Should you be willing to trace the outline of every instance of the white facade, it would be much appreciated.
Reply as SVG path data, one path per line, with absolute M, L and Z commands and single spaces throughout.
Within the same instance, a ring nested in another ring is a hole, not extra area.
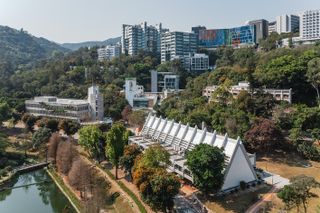
M 277 22 L 275 21 L 273 22 L 269 22 L 268 27 L 268 34 L 270 35 L 272 33 L 277 32 Z
M 279 34 L 284 33 L 295 32 L 299 32 L 300 18 L 299 16 L 295 15 L 283 15 L 276 17 L 276 32 Z
M 184 58 L 189 56 L 189 54 L 194 54 L 197 50 L 197 36 L 195 33 L 183 32 L 179 32 L 175 31 L 177 32 L 167 32 L 163 34 L 162 33 L 161 44 L 161 62 L 171 61 L 177 59 L 183 60 Z
M 292 89 L 263 89 L 263 91 L 272 95 L 275 99 L 280 101 L 280 100 L 289 102 L 290 104 L 292 101 Z M 241 82 L 237 85 L 235 85 L 231 87 L 229 91 L 235 98 L 239 95 L 241 91 L 248 91 L 250 90 L 250 86 L 248 82 Z M 203 91 L 203 96 L 207 97 L 209 100 L 210 101 L 211 101 L 212 93 L 220 86 L 214 85 L 212 86 L 207 86 Z
M 127 78 L 125 81 L 125 97 L 128 102 L 131 106 L 132 107 L 134 107 L 134 99 L 142 97 L 144 93 L 144 89 L 143 86 L 139 85 L 137 85 L 136 78 Z
M 161 144 L 170 154 L 170 163 L 168 170 L 175 173 L 188 180 L 193 181 L 192 174 L 185 164 L 186 162 L 185 153 L 195 148 L 196 145 L 203 143 L 224 149 L 224 153 L 227 157 L 226 162 L 227 166 L 224 172 L 225 176 L 225 180 L 221 190 L 223 191 L 238 187 L 241 181 L 249 182 L 253 182 L 257 180 L 257 177 L 254 170 L 255 162 L 255 156 L 247 153 L 240 139 L 235 140 L 228 137 L 228 135 L 219 135 L 214 131 L 213 133 L 209 132 L 205 129 L 200 129 L 179 123 L 177 123 L 173 120 L 164 119 L 149 114 L 139 136 L 129 137 L 129 143 L 135 143 L 145 149 L 154 144 Z
M 110 60 L 114 58 L 115 57 L 119 57 L 121 53 L 121 49 L 120 45 L 116 44 L 118 45 L 109 45 L 105 47 L 101 48 L 100 47 L 97 51 L 98 55 L 98 60 L 101 61 L 106 60 Z
M 147 22 L 144 22 L 139 25 L 123 25 L 122 30 L 122 40 L 121 38 L 122 53 L 126 53 L 130 55 L 134 55 L 138 54 L 139 50 L 143 50 L 152 52 L 156 53 L 160 53 L 161 36 L 163 32 L 169 31 L 167 29 L 163 29 L 161 22 L 159 25 L 153 26 L 149 26 L 148 27 Z
M 300 16 L 301 17 L 300 26 L 300 39 L 303 41 L 315 41 L 320 39 L 320 20 L 319 16 L 320 14 L 320 10 L 309 10 L 311 11 L 307 11 L 303 12 Z
M 179 75 L 175 75 L 174 73 L 170 72 L 158 72 L 155 70 L 151 70 L 151 92 L 155 93 L 160 92 L 162 92 L 166 90 L 173 90 L 178 91 L 179 89 L 179 79 L 180 79 Z
M 88 101 L 90 107 L 89 108 L 90 116 L 91 120 L 102 121 L 104 117 L 104 110 L 103 95 L 100 93 L 99 88 L 98 86 L 93 86 L 89 88 L 88 89 L 88 97 L 87 101 Z
M 203 72 L 208 70 L 209 68 L 209 56 L 208 56 L 205 54 L 199 54 L 195 53 L 197 54 L 188 54 L 190 55 L 184 58 L 184 66 L 187 71 L 199 72 Z
M 26 112 L 36 116 L 51 117 L 56 118 L 67 119 L 81 121 L 102 121 L 104 117 L 104 113 L 103 98 L 99 91 L 99 87 L 93 86 L 88 89 L 88 100 L 64 99 L 58 98 L 54 96 L 45 96 L 35 97 L 34 99 L 25 101 Z

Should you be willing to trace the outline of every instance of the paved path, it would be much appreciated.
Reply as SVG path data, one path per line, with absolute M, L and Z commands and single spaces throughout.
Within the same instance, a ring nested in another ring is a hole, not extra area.
M 255 213 L 259 211 L 262 207 L 264 204 L 264 203 L 272 201 L 272 197 L 275 196 L 278 191 L 284 187 L 284 186 L 289 184 L 289 179 L 281 177 L 280 175 L 275 174 L 268 172 L 263 172 L 263 180 L 268 184 L 273 185 L 273 186 L 269 192 L 265 194 L 262 198 L 250 207 L 246 212 L 247 213 Z
M 100 171 L 111 184 L 114 189 L 122 194 L 127 200 L 132 207 L 132 212 L 140 212 L 139 209 L 139 207 L 137 205 L 127 193 L 123 190 L 122 189 L 115 180 L 111 179 L 107 173 L 102 169 L 97 166 L 91 161 L 88 158 L 84 157 L 82 158 L 87 161 L 90 165 L 95 165 L 95 168 Z

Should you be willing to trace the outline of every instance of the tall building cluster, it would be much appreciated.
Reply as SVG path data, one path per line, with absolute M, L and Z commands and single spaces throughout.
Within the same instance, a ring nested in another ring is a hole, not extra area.
M 121 45 L 108 46 L 103 48 L 98 49 L 99 60 L 109 60 L 122 54 L 137 55 L 141 50 L 151 52 L 158 56 L 162 63 L 174 60 L 180 60 L 185 70 L 193 72 L 202 72 L 209 69 L 209 58 L 207 55 L 198 53 L 200 49 L 214 49 L 220 47 L 230 46 L 235 48 L 259 45 L 261 39 L 265 39 L 272 33 L 299 33 L 299 37 L 292 38 L 294 42 L 312 42 L 320 40 L 320 25 L 319 16 L 320 10 L 309 10 L 298 15 L 290 14 L 286 14 L 275 17 L 275 21 L 270 22 L 264 19 L 253 20 L 247 22 L 242 26 L 232 28 L 216 29 L 208 29 L 204 26 L 196 26 L 191 28 L 191 32 L 169 31 L 169 29 L 163 28 L 161 23 L 154 26 L 150 25 L 145 22 L 135 25 L 122 24 L 122 32 Z
M 161 44 L 161 40 L 162 34 L 168 31 L 168 29 L 163 29 L 161 23 L 155 26 L 149 25 L 147 25 L 147 22 L 144 22 L 139 25 L 128 25 L 124 24 L 122 27 L 122 37 L 121 41 L 122 47 L 122 53 L 123 53 L 131 55 L 136 55 L 141 50 L 152 52 L 160 54 Z

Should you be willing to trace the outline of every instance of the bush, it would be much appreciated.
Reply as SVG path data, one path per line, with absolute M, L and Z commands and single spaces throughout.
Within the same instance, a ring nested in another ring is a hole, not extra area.
M 298 145 L 297 150 L 302 156 L 308 159 L 318 161 L 320 160 L 320 153 L 318 149 L 312 144 L 314 143 L 303 142 Z
M 244 181 L 240 181 L 240 187 L 243 191 L 244 190 L 247 188 L 247 183 Z

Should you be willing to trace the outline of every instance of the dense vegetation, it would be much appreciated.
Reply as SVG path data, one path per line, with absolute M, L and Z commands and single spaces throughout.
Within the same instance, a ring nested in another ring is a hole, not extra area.
M 320 57 L 320 48 L 316 45 L 307 45 L 294 48 L 275 49 L 272 45 L 279 38 L 275 36 L 265 40 L 260 51 L 253 48 L 243 48 L 239 49 L 223 48 L 212 51 L 204 51 L 211 56 L 210 65 L 216 65 L 216 70 L 196 76 L 186 72 L 177 60 L 166 64 L 160 64 L 159 59 L 151 53 L 141 52 L 136 56 L 127 56 L 123 55 L 110 61 L 98 62 L 96 48 L 83 48 L 64 56 L 59 56 L 52 60 L 43 61 L 28 71 L 15 72 L 0 79 L 0 94 L 2 98 L 0 106 L 4 109 L 9 106 L 12 110 L 11 115 L 16 121 L 24 110 L 24 100 L 37 95 L 55 95 L 60 97 L 81 98 L 86 98 L 87 88 L 94 83 L 100 86 L 104 96 L 105 116 L 109 116 L 116 120 L 123 119 L 136 126 L 141 126 L 142 122 L 143 112 L 136 112 L 132 113 L 121 91 L 126 77 L 136 77 L 139 84 L 143 85 L 147 91 L 150 90 L 150 69 L 156 69 L 162 71 L 172 71 L 181 75 L 181 87 L 186 89 L 180 96 L 174 96 L 167 99 L 159 106 L 154 107 L 158 114 L 179 121 L 200 127 L 204 124 L 209 130 L 213 129 L 222 134 L 227 133 L 231 137 L 240 136 L 249 150 L 263 152 L 271 148 L 287 148 L 295 150 L 305 157 L 316 160 L 320 159 L 317 143 L 320 134 L 319 130 L 320 124 L 318 103 L 319 83 L 318 61 Z M 293 104 L 277 101 L 270 95 L 263 92 L 262 88 L 292 89 L 293 97 Z M 236 99 L 228 91 L 229 87 L 241 81 L 248 81 L 252 88 L 256 88 L 255 93 L 243 91 Z M 208 85 L 219 85 L 219 89 L 213 94 L 213 101 L 209 104 L 207 98 L 202 97 L 202 90 Z M 33 124 L 34 120 L 30 116 L 26 123 Z M 261 134 L 258 137 L 251 137 L 257 133 Z
M 55 57 L 64 53 L 68 50 L 64 48 L 53 42 L 51 42 L 43 38 L 38 38 L 31 35 L 22 29 L 20 30 L 16 30 L 9 27 L 4 26 L 0 26 L 0 78 L 5 77 L 13 72 L 29 69 L 33 66 L 35 61 L 39 61 L 46 58 Z
M 214 51 L 217 56 L 215 63 L 217 67 L 214 71 L 205 73 L 187 82 L 185 91 L 179 96 L 174 96 L 167 99 L 159 106 L 155 108 L 158 114 L 191 125 L 197 125 L 200 129 L 203 124 L 210 130 L 214 129 L 221 134 L 227 133 L 231 138 L 240 136 L 249 150 L 263 153 L 277 148 L 295 150 L 305 157 L 314 160 L 320 160 L 318 145 L 320 121 L 317 93 L 319 89 L 319 71 L 316 65 L 320 55 L 320 48 L 315 44 L 314 46 L 302 46 L 292 49 L 278 49 L 267 51 L 257 51 L 252 48 L 233 49 L 229 48 L 221 49 Z M 263 88 L 292 89 L 293 97 L 293 104 L 277 101 L 269 94 L 263 92 Z M 229 91 L 229 87 L 242 81 L 249 81 L 251 89 L 255 88 L 255 92 L 249 91 L 243 91 L 235 98 Z M 220 85 L 212 96 L 212 100 L 209 104 L 207 98 L 202 97 L 202 90 L 209 85 Z

